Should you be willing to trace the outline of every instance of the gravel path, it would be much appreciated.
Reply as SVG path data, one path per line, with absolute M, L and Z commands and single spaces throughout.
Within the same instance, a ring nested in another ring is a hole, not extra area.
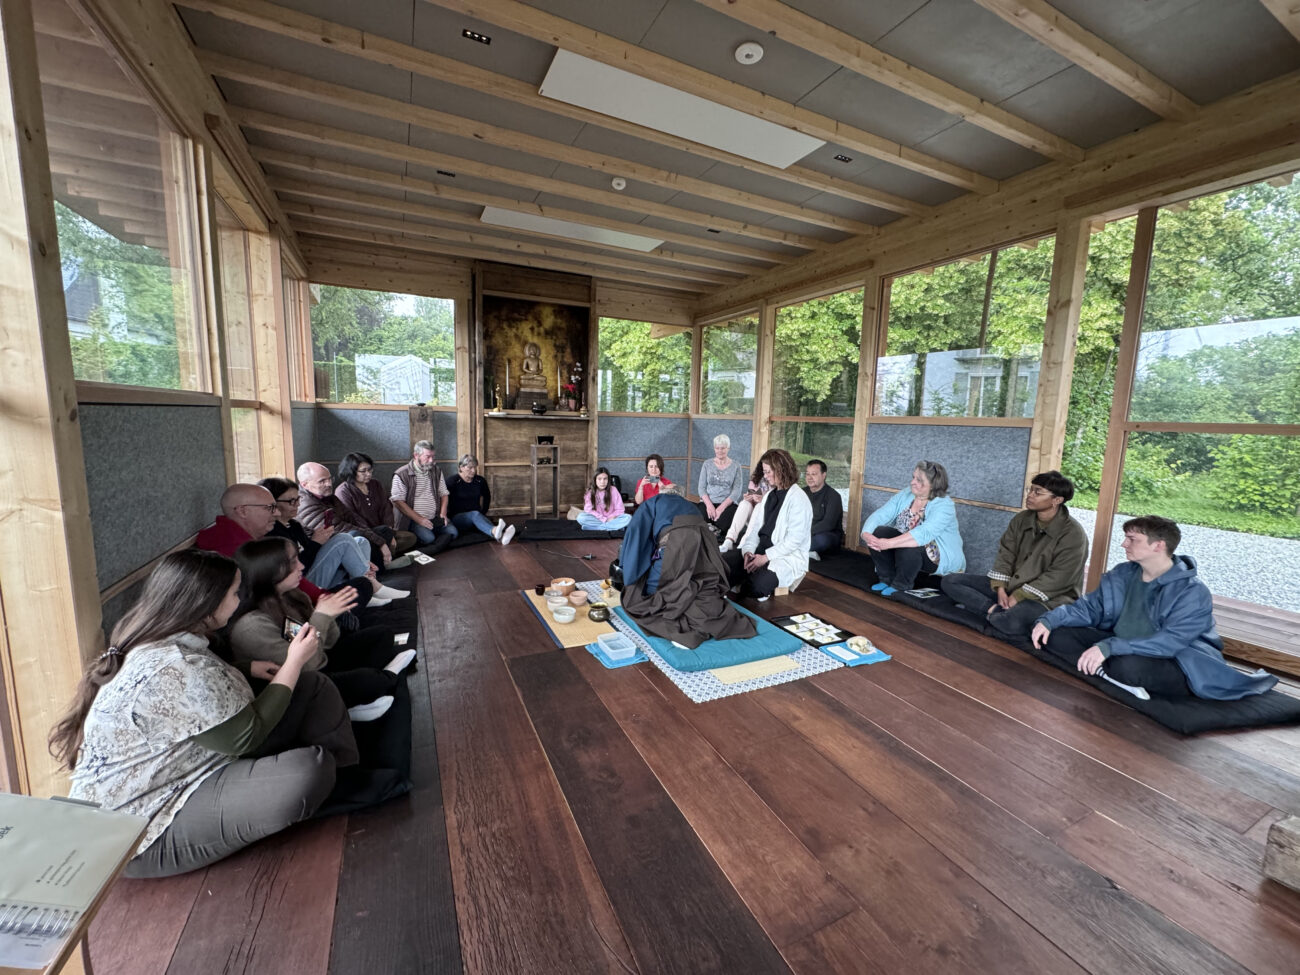
M 1300 613 L 1300 540 L 1281 539 L 1205 527 L 1180 525 L 1183 537 L 1178 550 L 1195 558 L 1199 575 L 1215 595 L 1243 600 Z M 1114 519 L 1108 564 L 1112 566 L 1122 560 L 1122 524 L 1130 516 L 1120 515 Z M 1095 511 L 1070 507 L 1071 511 L 1092 539 L 1096 517 Z

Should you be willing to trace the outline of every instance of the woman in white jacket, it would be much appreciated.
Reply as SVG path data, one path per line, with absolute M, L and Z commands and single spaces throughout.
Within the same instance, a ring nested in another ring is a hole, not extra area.
M 799 472 L 790 454 L 784 450 L 768 450 L 760 459 L 763 476 L 773 487 L 750 520 L 749 526 L 739 548 L 723 553 L 731 584 L 741 586 L 761 602 L 769 598 L 778 586 L 795 588 L 807 572 L 811 542 L 812 508 L 806 493 L 797 487 Z

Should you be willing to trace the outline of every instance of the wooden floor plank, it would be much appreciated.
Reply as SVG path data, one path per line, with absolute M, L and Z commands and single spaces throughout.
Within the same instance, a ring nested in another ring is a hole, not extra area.
M 678 972 L 707 973 L 745 972 L 749 975 L 789 972 L 782 958 L 665 790 L 563 650 L 511 660 L 510 670 L 622 926 L 641 974 Z
M 481 617 L 503 656 L 508 658 L 540 652 L 549 652 L 557 649 L 555 641 L 542 621 L 517 590 L 478 596 Z
M 379 972 L 392 975 L 460 975 L 462 966 L 434 729 L 430 707 L 426 668 L 408 679 L 412 708 L 412 791 L 408 796 L 349 817 L 339 883 L 329 972 L 333 975 Z
M 475 547 L 475 567 L 469 578 L 476 592 L 483 594 L 510 592 L 519 588 L 510 569 L 502 560 L 501 555 L 505 550 L 497 543 L 487 543 Z M 469 550 L 463 550 L 453 554 L 450 558 L 464 557 Z
M 319 972 L 327 971 L 346 816 L 336 816 L 283 831 L 208 868 L 203 885 L 167 970 L 170 975 L 199 975 L 206 972 L 277 975 L 290 971 Z
M 469 580 L 430 575 L 421 579 L 422 630 L 432 645 L 426 659 L 441 774 L 464 969 L 471 975 L 544 972 L 625 972 L 632 968 L 631 954 L 497 648 L 483 621 L 477 596 Z M 451 554 L 469 557 L 473 548 Z
M 898 973 L 917 971 L 903 956 L 866 910 L 859 909 L 784 949 L 787 961 L 798 975 L 822 975 L 829 972 L 858 973 L 862 975 L 894 975 Z
M 608 671 L 589 654 L 570 651 L 572 660 L 609 710 L 774 943 L 782 949 L 857 909 L 857 904 L 792 833 L 661 694 L 639 667 Z
M 911 751 L 829 696 L 805 683 L 768 688 L 762 701 L 861 786 L 1034 927 L 1051 934 L 1052 941 L 1089 972 L 1159 972 L 1171 975 L 1220 975 L 1246 971 L 1212 945 L 1188 933 L 1054 845 L 1048 838 L 1004 814 L 991 802 Z
M 201 892 L 206 870 L 199 870 L 181 876 L 152 880 L 118 879 L 91 925 L 88 941 L 92 966 L 100 975 L 153 975 L 167 970 L 193 907 Z M 142 921 L 147 923 L 147 936 L 142 936 Z

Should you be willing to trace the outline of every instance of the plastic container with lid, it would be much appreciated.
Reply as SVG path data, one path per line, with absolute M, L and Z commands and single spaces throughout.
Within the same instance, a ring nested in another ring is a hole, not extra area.
M 621 633 L 616 632 L 597 635 L 597 641 L 603 653 L 611 660 L 623 660 L 634 656 L 636 652 L 636 646 L 629 638 Z

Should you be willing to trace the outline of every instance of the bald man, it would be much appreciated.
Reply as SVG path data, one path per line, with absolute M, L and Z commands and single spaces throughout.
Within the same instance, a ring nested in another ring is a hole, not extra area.
M 334 495 L 333 479 L 328 469 L 319 463 L 307 462 L 299 466 L 296 473 L 300 491 L 300 501 L 296 519 L 311 533 L 322 527 L 331 527 L 337 532 L 343 532 L 366 539 L 371 545 L 371 561 L 381 566 L 388 566 L 394 557 L 389 542 L 391 534 L 386 538 L 381 533 L 352 521 L 352 514 Z

